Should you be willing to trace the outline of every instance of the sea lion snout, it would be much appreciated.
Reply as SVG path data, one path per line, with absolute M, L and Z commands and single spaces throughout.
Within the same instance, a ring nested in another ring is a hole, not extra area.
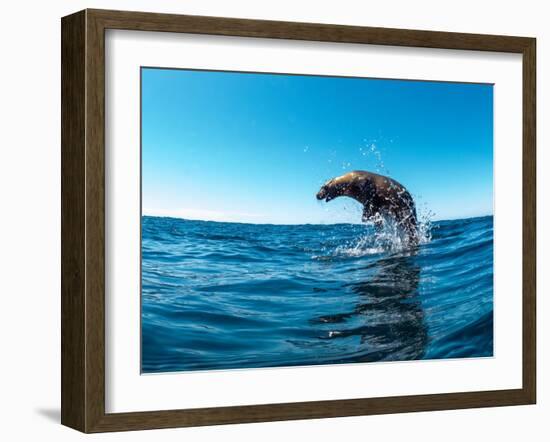
M 328 185 L 323 185 L 318 192 L 316 196 L 317 200 L 323 200 L 329 197 L 329 192 L 327 186 Z

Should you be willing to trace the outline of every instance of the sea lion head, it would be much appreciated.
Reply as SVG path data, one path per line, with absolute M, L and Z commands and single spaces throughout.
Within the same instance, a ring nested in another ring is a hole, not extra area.
M 346 194 L 347 189 L 347 185 L 340 183 L 335 183 L 334 180 L 329 180 L 321 187 L 316 196 L 317 200 L 325 200 L 325 202 L 328 202 L 335 198 Z

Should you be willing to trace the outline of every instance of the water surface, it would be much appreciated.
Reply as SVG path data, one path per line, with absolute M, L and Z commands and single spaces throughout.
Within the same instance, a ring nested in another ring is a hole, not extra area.
M 143 216 L 142 221 L 142 373 L 243 368 L 493 356 L 493 217 L 434 222 L 429 237 L 418 248 L 403 250 L 392 236 L 377 235 L 369 226 L 348 224 L 324 225 L 264 225 L 197 221 Z

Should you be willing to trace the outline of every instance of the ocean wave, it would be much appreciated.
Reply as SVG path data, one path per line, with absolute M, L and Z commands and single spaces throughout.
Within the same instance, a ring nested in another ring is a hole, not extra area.
M 142 217 L 142 369 L 145 373 L 174 371 L 308 365 L 335 363 L 492 356 L 493 349 L 493 217 L 431 222 L 429 218 L 421 219 L 421 241 L 417 247 L 410 248 L 391 224 L 377 233 L 372 226 L 352 224 L 283 226 L 192 221 L 167 218 Z

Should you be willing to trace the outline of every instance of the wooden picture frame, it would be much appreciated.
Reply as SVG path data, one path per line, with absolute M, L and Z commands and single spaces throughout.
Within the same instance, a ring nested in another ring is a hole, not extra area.
M 97 432 L 333 417 L 528 404 L 534 404 L 536 399 L 536 154 L 536 123 L 535 68 L 536 42 L 533 38 L 301 23 L 99 10 L 86 10 L 62 18 L 62 350 L 62 424 L 84 432 Z M 316 41 L 517 53 L 523 57 L 523 360 L 523 386 L 519 389 L 290 403 L 109 414 L 105 412 L 105 93 L 105 29 L 116 29 Z

